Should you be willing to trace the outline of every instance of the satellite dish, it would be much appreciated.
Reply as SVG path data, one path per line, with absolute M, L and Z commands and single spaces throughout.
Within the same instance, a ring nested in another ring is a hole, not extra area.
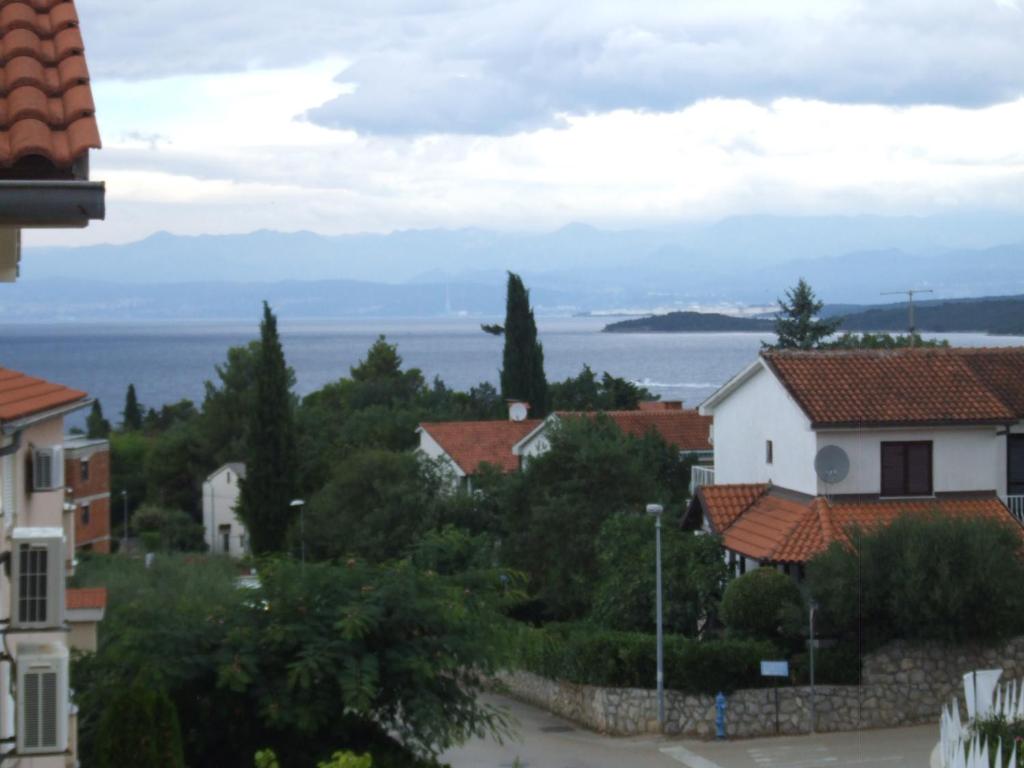
M 509 417 L 512 422 L 520 422 L 525 421 L 528 415 L 528 405 L 523 402 L 516 401 L 509 404 Z
M 827 445 L 819 450 L 814 461 L 814 465 L 817 476 L 826 484 L 832 484 L 839 483 L 847 477 L 850 467 L 849 457 L 843 448 L 835 445 Z

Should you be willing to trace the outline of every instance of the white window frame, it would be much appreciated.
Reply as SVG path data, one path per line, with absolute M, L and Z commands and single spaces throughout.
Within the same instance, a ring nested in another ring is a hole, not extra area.
M 64 539 L 63 530 L 59 528 L 15 528 L 12 534 L 11 600 L 11 626 L 16 628 L 35 629 L 63 627 L 65 618 L 65 582 Z M 42 615 L 35 614 L 27 601 L 43 599 Z M 40 554 L 45 554 L 43 561 L 44 573 L 25 573 L 26 568 L 40 568 Z
M 68 657 L 67 649 L 56 644 L 19 644 L 15 661 L 16 675 L 16 755 L 63 754 L 68 749 L 69 692 Z M 41 688 L 44 684 L 51 688 L 49 699 Z M 50 738 L 43 738 L 48 731 Z M 33 721 L 33 710 L 37 719 Z

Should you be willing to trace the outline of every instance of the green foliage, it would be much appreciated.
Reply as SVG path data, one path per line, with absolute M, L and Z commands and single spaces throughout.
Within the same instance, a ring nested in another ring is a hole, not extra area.
M 107 703 L 99 722 L 94 763 L 100 768 L 121 768 L 128 765 L 149 766 L 165 766 L 169 768 L 184 768 L 183 750 L 179 722 L 174 705 L 163 690 L 151 690 L 139 682 L 113 696 Z
M 998 714 L 973 723 L 970 727 L 970 734 L 979 735 L 988 743 L 990 758 L 990 764 L 995 768 L 1024 768 L 1024 719 L 1008 719 Z M 995 763 L 997 746 L 1001 741 L 1002 747 L 1002 764 L 996 767 Z M 1012 766 L 1009 761 L 1016 750 L 1016 763 Z
M 778 338 L 773 347 L 777 349 L 795 349 L 806 350 L 818 348 L 826 338 L 835 333 L 841 323 L 841 318 L 822 319 L 818 316 L 824 305 L 821 301 L 817 300 L 811 287 L 801 278 L 795 287 L 786 291 L 786 300 L 778 300 L 779 310 L 775 322 L 775 331 Z
M 135 529 L 143 538 L 144 542 L 152 542 L 153 546 L 147 546 L 148 550 L 173 551 L 197 551 L 205 549 L 204 528 L 187 513 L 181 510 L 147 504 L 140 507 L 136 512 L 133 520 Z
M 316 768 L 372 768 L 373 762 L 372 756 L 368 755 L 357 755 L 351 752 L 345 751 L 334 752 L 329 761 L 321 761 Z
M 157 505 L 186 510 L 198 516 L 201 506 L 202 481 L 208 472 L 208 463 L 203 453 L 198 430 L 194 421 L 184 421 L 176 424 L 166 431 L 160 433 L 147 444 L 144 468 L 147 500 Z
M 286 363 L 277 330 L 277 321 L 268 304 L 264 301 L 260 345 L 254 375 L 254 405 L 249 414 L 245 445 L 246 478 L 242 479 L 238 513 L 246 525 L 253 553 L 258 555 L 282 550 L 293 514 L 290 504 L 295 495 L 297 464 L 293 407 L 290 386 L 292 378 Z
M 356 452 L 337 465 L 328 483 L 311 498 L 306 513 L 307 553 L 315 559 L 328 559 L 356 555 L 378 562 L 404 556 L 412 544 L 436 523 L 438 488 L 428 465 L 412 453 L 375 450 Z
M 599 629 L 588 625 L 550 625 L 542 629 L 522 629 L 520 635 L 520 652 L 517 662 L 520 667 L 548 678 L 595 686 L 653 688 L 656 680 L 656 639 L 654 634 Z M 770 642 L 732 639 L 709 641 L 697 641 L 670 634 L 664 637 L 665 688 L 689 692 L 711 694 L 762 686 L 759 661 L 777 656 L 777 650 Z
M 152 408 L 147 411 L 143 421 L 143 429 L 148 434 L 158 434 L 171 429 L 180 424 L 192 424 L 199 414 L 191 400 L 183 399 L 177 402 L 163 405 L 158 411 Z
M 89 438 L 108 438 L 111 431 L 111 425 L 109 421 L 104 418 L 101 404 L 99 400 L 95 400 L 93 403 L 86 421 L 86 433 Z
M 613 376 L 605 371 L 600 380 L 587 364 L 577 376 L 550 385 L 550 397 L 553 410 L 572 411 L 616 410 L 632 410 L 637 408 L 642 401 L 657 400 L 655 396 L 647 390 L 624 379 Z
M 856 637 L 860 632 L 869 647 L 893 638 L 955 642 L 972 641 L 991 642 L 1024 629 L 1024 595 L 1018 587 L 1024 577 L 1020 535 L 1015 526 L 995 520 L 949 517 L 937 515 L 905 515 L 890 525 L 869 531 L 851 530 L 851 546 L 836 544 L 810 562 L 808 569 L 809 592 L 823 608 L 823 622 L 835 631 Z
M 280 768 L 279 762 L 273 750 L 269 749 L 258 750 L 254 757 L 254 764 L 255 768 Z
M 950 346 L 948 340 L 940 339 L 933 339 L 925 340 L 918 333 L 893 335 L 886 333 L 855 333 L 845 332 L 832 341 L 820 343 L 817 348 L 831 350 L 876 349 L 884 350 L 908 348 L 946 348 Z
M 598 563 L 592 618 L 596 623 L 611 629 L 649 631 L 655 626 L 655 550 L 654 519 L 642 514 L 621 514 L 609 518 L 601 527 L 597 542 Z M 664 626 L 667 632 L 694 636 L 707 618 L 715 613 L 728 575 L 718 541 L 711 537 L 680 529 L 676 519 L 663 520 L 662 539 Z
M 142 429 L 143 411 L 137 397 L 134 385 L 130 383 L 127 388 L 124 408 L 122 412 L 122 431 L 137 431 Z
M 721 617 L 730 632 L 741 637 L 777 640 L 800 637 L 803 630 L 803 599 L 798 586 L 792 578 L 772 568 L 766 567 L 757 569 L 733 580 L 726 587 L 721 606 Z
M 831 647 L 821 647 L 815 649 L 815 684 L 848 685 L 857 685 L 861 683 L 862 655 L 858 650 L 855 642 L 847 641 Z M 809 672 L 810 663 L 808 651 L 803 651 L 790 657 L 791 681 L 798 685 L 808 685 L 810 677 Z
M 112 522 L 122 523 L 123 501 L 121 493 L 126 490 L 129 514 L 145 500 L 147 495 L 146 470 L 146 459 L 152 440 L 139 432 L 114 432 L 110 434 L 111 460 L 111 506 Z
M 548 414 L 549 398 L 548 387 L 544 371 L 543 347 L 537 340 L 537 331 L 533 313 L 529 303 L 529 295 L 520 277 L 510 272 L 508 276 L 503 361 L 500 377 L 502 397 L 506 400 L 520 400 L 530 403 L 532 416 L 540 418 Z

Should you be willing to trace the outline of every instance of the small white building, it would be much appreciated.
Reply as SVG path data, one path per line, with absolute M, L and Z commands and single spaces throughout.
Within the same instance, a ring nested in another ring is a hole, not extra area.
M 239 480 L 245 477 L 245 464 L 240 462 L 228 462 L 207 477 L 203 484 L 203 517 L 206 541 L 211 553 L 226 554 L 233 557 L 240 558 L 249 552 L 249 542 L 246 528 L 236 513 L 240 492 Z

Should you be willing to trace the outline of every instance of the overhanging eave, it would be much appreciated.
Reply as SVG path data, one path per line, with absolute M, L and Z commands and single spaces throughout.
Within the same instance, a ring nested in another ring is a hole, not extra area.
M 105 183 L 98 181 L 64 180 L 10 180 L 0 179 L 0 226 L 27 228 L 79 228 L 87 226 L 90 221 L 105 219 Z

